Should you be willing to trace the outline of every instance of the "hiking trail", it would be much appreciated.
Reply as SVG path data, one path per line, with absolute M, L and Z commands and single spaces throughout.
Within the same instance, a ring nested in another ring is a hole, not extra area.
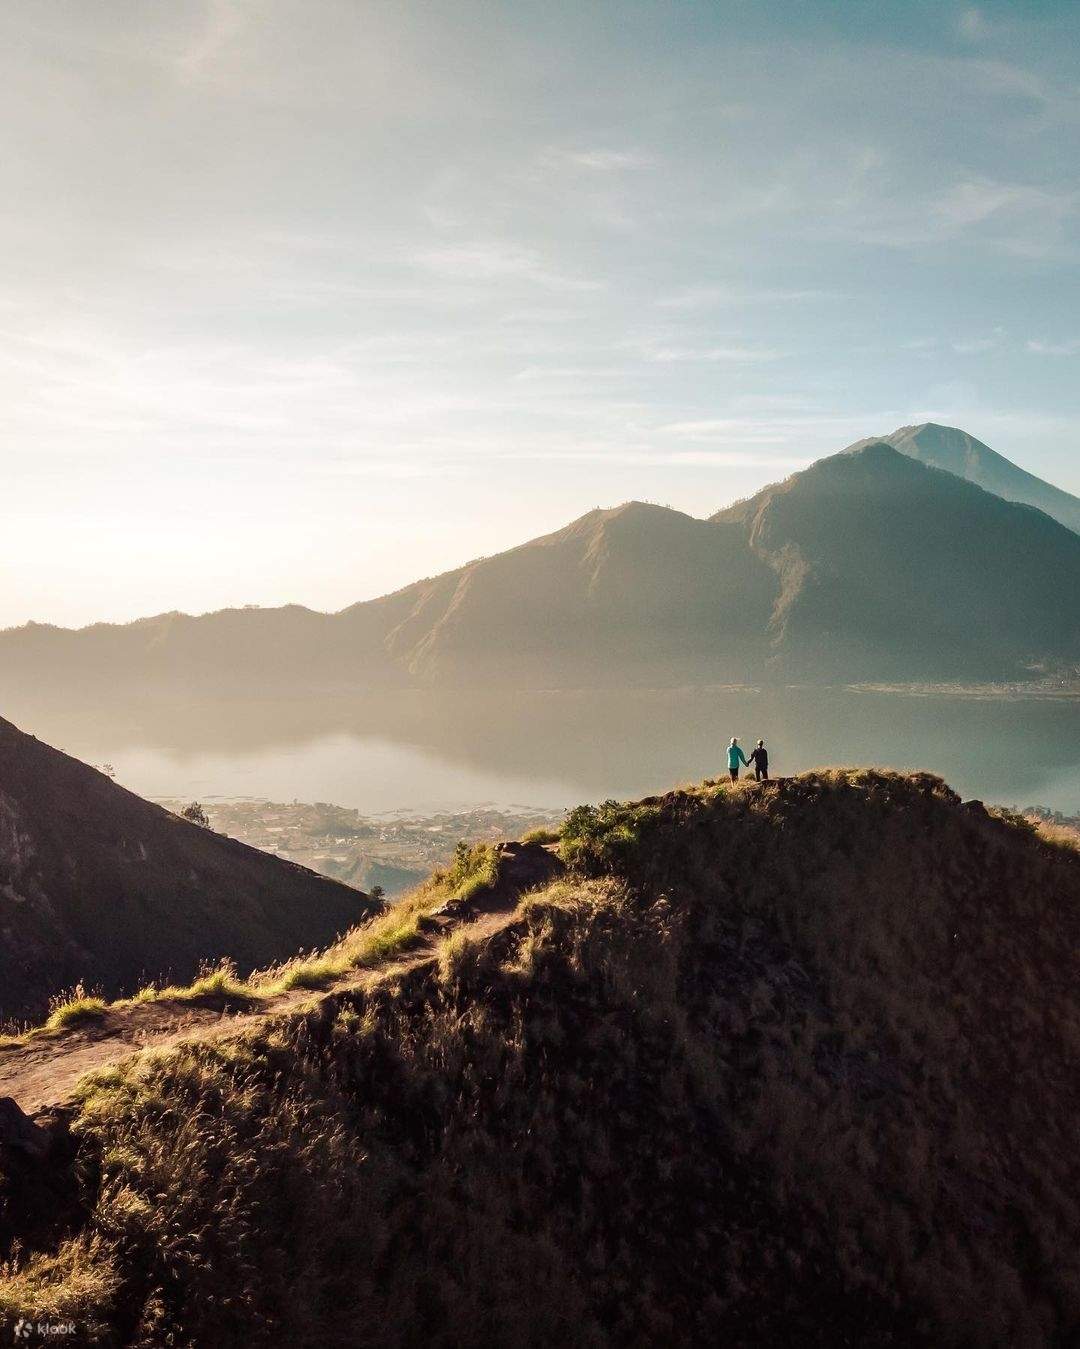
M 168 1048 L 189 1041 L 213 1041 L 239 1034 L 295 1010 L 362 989 L 435 960 L 438 943 L 451 931 L 462 930 L 481 940 L 508 926 L 522 896 L 563 874 L 565 868 L 549 845 L 507 843 L 500 845 L 498 881 L 463 905 L 446 902 L 422 920 L 420 942 L 379 964 L 350 971 L 322 989 L 296 988 L 240 1008 L 178 1000 L 115 1004 L 92 1021 L 0 1048 L 0 1104 L 10 1098 L 23 1116 L 35 1117 L 68 1105 L 81 1078 L 146 1051 Z

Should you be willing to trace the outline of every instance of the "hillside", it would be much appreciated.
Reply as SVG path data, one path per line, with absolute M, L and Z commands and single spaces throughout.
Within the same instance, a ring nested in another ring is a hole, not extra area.
M 1041 512 L 1006 501 L 947 472 L 923 466 L 881 441 L 836 455 L 712 517 L 717 523 L 740 528 L 750 549 L 770 564 L 778 579 L 778 591 L 769 626 L 773 667 L 797 677 L 931 679 L 1019 676 L 1027 664 L 1077 661 L 1080 647 L 1080 538 Z
M 1023 677 L 1029 665 L 1080 662 L 1080 536 L 1027 506 L 1014 504 L 875 441 L 825 460 L 706 521 L 641 501 L 590 512 L 560 531 L 332 615 L 300 608 L 227 610 L 198 617 L 170 614 L 128 625 L 98 625 L 74 632 L 36 624 L 0 633 L 0 696 L 29 711 L 29 699 L 104 702 L 302 696 L 411 688 L 553 689 L 753 682 L 774 679 L 834 681 Z
M 165 975 L 188 979 L 203 961 L 229 956 L 247 970 L 332 939 L 372 908 L 366 895 L 183 820 L 119 787 L 98 771 L 43 744 L 0 719 L 0 1019 L 39 1016 L 52 995 L 80 981 L 112 995 L 134 992 L 143 981 Z
M 1026 471 L 961 429 L 932 423 L 902 427 L 880 439 L 910 457 L 928 465 L 953 473 L 1007 500 L 1034 506 L 1074 531 L 1080 532 L 1080 499 Z M 865 439 L 848 448 L 856 451 L 873 442 Z
M 225 1040 L 193 1043 L 104 1072 L 54 1127 L 49 1158 L 5 1153 L 8 1241 L 22 1244 L 0 1287 L 0 1305 L 12 1319 L 47 1309 L 105 1345 L 698 1344 L 994 1345 L 1072 1343 L 1080 1321 L 1074 1253 L 1080 1233 L 1080 1166 L 1073 1143 L 1080 1085 L 1074 1054 L 1080 1031 L 1080 857 L 1012 819 L 995 819 L 930 776 L 835 770 L 760 786 L 690 788 L 638 803 L 574 811 L 559 846 L 571 869 L 500 921 L 454 933 L 432 957 Z

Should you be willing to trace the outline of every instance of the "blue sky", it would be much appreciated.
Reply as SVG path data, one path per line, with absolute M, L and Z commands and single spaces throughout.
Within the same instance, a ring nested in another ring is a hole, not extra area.
M 338 607 L 560 526 L 585 510 L 638 496 L 702 515 L 860 437 L 928 418 L 962 426 L 1032 471 L 1080 494 L 1080 5 L 1066 4 L 830 3 L 362 3 L 358 0 L 221 0 L 180 6 L 11 0 L 0 12 L 0 121 L 6 189 L 0 232 L 6 265 L 0 290 L 1 625 L 35 618 L 70 623 L 251 602 Z

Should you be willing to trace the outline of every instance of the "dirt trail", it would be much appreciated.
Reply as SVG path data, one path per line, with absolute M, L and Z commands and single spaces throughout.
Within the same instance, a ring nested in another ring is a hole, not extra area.
M 0 1100 L 11 1097 L 25 1115 L 32 1117 L 70 1102 L 77 1082 L 88 1073 L 122 1061 L 144 1050 L 165 1048 L 190 1040 L 213 1040 L 231 1036 L 304 1006 L 310 1006 L 345 992 L 361 989 L 434 960 L 437 943 L 450 931 L 462 929 L 481 940 L 508 925 L 523 894 L 548 882 L 564 870 L 553 851 L 535 844 L 502 844 L 499 879 L 496 886 L 461 908 L 447 903 L 427 920 L 421 943 L 382 964 L 353 971 L 321 990 L 294 989 L 237 1011 L 176 1001 L 124 1005 L 109 1009 L 101 1019 L 52 1035 L 42 1035 L 24 1043 L 0 1048 Z

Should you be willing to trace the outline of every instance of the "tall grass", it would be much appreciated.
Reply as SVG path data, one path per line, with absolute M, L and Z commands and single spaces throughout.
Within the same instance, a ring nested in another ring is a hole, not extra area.
M 1080 1230 L 1080 1166 L 1074 1145 L 1080 1032 L 1080 859 L 1010 822 L 968 810 L 935 778 L 832 771 L 759 791 L 698 790 L 580 818 L 578 872 L 526 900 L 509 926 L 482 942 L 456 932 L 431 961 L 312 1012 L 275 1020 L 231 1041 L 191 1046 L 117 1067 L 88 1085 L 73 1127 L 79 1150 L 71 1176 L 84 1216 L 58 1241 L 23 1250 L 7 1272 L 6 1305 L 74 1305 L 130 1345 L 673 1344 L 1067 1344 L 1080 1320 L 1074 1253 Z M 412 913 L 459 893 L 481 867 L 474 861 L 444 875 Z
M 84 990 L 81 985 L 53 1000 L 49 1017 L 42 1027 L 0 1038 L 0 1045 L 20 1044 L 44 1032 L 60 1032 L 104 1016 L 109 1009 L 141 1004 L 177 1003 L 241 1009 L 259 1006 L 295 989 L 324 990 L 359 969 L 369 968 L 404 954 L 422 940 L 421 921 L 433 909 L 445 903 L 465 903 L 483 889 L 497 884 L 499 855 L 496 847 L 484 843 L 473 846 L 461 843 L 448 868 L 434 872 L 429 880 L 324 951 L 298 957 L 241 979 L 233 961 L 226 959 L 204 970 L 188 985 L 146 986 L 133 996 L 110 1004 Z

